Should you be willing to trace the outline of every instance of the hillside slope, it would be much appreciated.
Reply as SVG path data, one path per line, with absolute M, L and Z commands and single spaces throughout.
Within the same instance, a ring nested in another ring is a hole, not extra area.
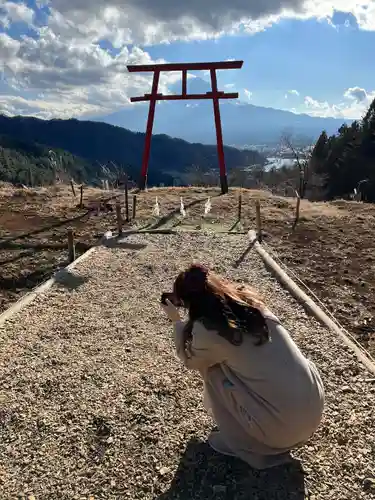
M 6 182 L 17 184 L 34 185 L 47 185 L 52 183 L 57 179 L 67 182 L 72 178 L 77 182 L 87 182 L 95 184 L 100 184 L 100 179 L 103 175 L 100 165 L 78 157 L 66 151 L 59 149 L 52 150 L 45 146 L 31 141 L 27 141 L 8 135 L 0 135 L 0 180 Z
M 132 132 L 122 128 L 98 122 L 72 120 L 54 120 L 46 121 L 30 117 L 8 117 L 0 115 L 0 133 L 28 143 L 46 144 L 50 148 L 58 148 L 85 159 L 92 164 L 96 162 L 102 163 L 112 161 L 124 168 L 132 175 L 137 177 L 140 169 L 144 143 L 144 134 Z M 181 172 L 193 165 L 198 165 L 204 170 L 217 167 L 217 153 L 215 145 L 191 144 L 181 140 L 162 135 L 153 137 L 150 160 L 149 183 L 153 184 L 161 182 L 172 183 L 170 172 Z M 229 168 L 257 163 L 264 163 L 264 157 L 255 151 L 247 150 L 242 151 L 235 148 L 225 147 L 226 164 Z

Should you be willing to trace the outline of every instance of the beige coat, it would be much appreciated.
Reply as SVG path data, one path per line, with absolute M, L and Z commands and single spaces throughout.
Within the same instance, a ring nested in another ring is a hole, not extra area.
M 189 353 L 184 350 L 182 333 L 185 324 L 181 321 L 174 326 L 174 338 L 177 354 L 187 368 L 197 370 L 201 373 L 205 388 L 205 405 L 209 407 L 226 443 L 234 453 L 254 467 L 261 469 L 281 463 L 286 452 L 306 442 L 316 430 L 321 420 L 324 403 L 324 390 L 322 381 L 314 364 L 305 358 L 286 330 L 274 315 L 267 311 L 265 315 L 271 338 L 270 342 L 260 346 L 256 346 L 251 335 L 245 336 L 242 346 L 233 346 L 216 332 L 207 330 L 199 321 L 194 324 L 192 345 Z

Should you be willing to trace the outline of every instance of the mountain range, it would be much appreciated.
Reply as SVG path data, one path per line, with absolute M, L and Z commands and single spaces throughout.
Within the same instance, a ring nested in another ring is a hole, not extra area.
M 71 176 L 80 182 L 99 183 L 101 178 L 107 178 L 101 165 L 105 164 L 112 171 L 115 163 L 118 168 L 138 180 L 142 158 L 145 134 L 132 132 L 126 129 L 105 123 L 75 120 L 43 120 L 31 117 L 7 117 L 0 114 L 0 180 L 27 183 L 32 175 L 35 182 L 48 183 L 54 178 L 49 159 L 49 150 L 53 150 L 55 157 L 61 159 L 56 168 L 67 178 Z M 152 140 L 148 180 L 150 186 L 161 183 L 172 184 L 175 178 L 182 178 L 184 174 L 194 166 L 199 166 L 202 172 L 217 168 L 217 151 L 215 145 L 191 144 L 181 139 L 172 138 L 166 135 L 154 135 Z M 225 157 L 228 170 L 234 167 L 265 163 L 265 157 L 254 150 L 242 150 L 231 147 L 225 147 Z M 31 167 L 34 172 L 28 172 Z
M 315 141 L 324 129 L 329 136 L 335 134 L 341 125 L 350 121 L 344 119 L 315 117 L 305 114 L 297 114 L 287 111 L 272 108 L 257 106 L 237 100 L 222 100 L 220 105 L 224 140 L 225 144 L 241 147 L 248 145 L 262 144 L 275 145 L 280 142 L 280 138 L 285 131 L 292 133 L 298 140 L 306 145 Z M 208 101 L 165 101 L 157 104 L 154 127 L 154 133 L 178 137 L 190 142 L 199 142 L 205 144 L 212 144 L 216 142 L 212 103 Z M 109 115 L 92 119 L 127 128 L 133 131 L 145 131 L 148 109 L 148 103 L 137 103 Z M 188 93 L 204 93 L 210 91 L 210 85 L 205 81 L 199 78 L 193 78 L 188 81 Z M 171 93 L 180 93 L 180 82 L 171 88 Z
M 115 165 L 137 180 L 140 171 L 145 137 L 144 133 L 148 110 L 148 103 L 140 103 L 103 117 L 87 120 L 43 120 L 32 117 L 9 117 L 0 115 L 0 180 L 25 183 L 32 177 L 34 182 L 45 183 L 53 182 L 56 173 L 49 160 L 49 151 L 53 150 L 61 160 L 59 167 L 63 176 L 77 178 L 80 182 L 99 183 L 101 178 L 106 177 L 102 165 Z M 198 166 L 202 172 L 217 168 L 216 136 L 211 101 L 193 102 L 171 101 L 158 103 L 150 156 L 148 182 L 150 186 L 161 183 L 170 184 L 177 178 L 186 178 L 186 172 Z M 294 134 L 294 144 L 305 145 L 313 143 L 324 129 L 329 136 L 335 134 L 345 120 L 330 118 L 318 118 L 276 109 L 256 106 L 238 101 L 224 101 L 220 102 L 225 143 L 237 147 L 225 146 L 226 165 L 228 169 L 266 163 L 266 158 L 253 148 L 247 149 L 246 145 L 266 145 L 275 147 L 280 141 L 281 135 L 287 131 Z M 198 78 L 189 79 L 188 93 L 204 93 L 210 90 L 208 82 Z M 179 84 L 169 90 L 173 93 L 180 93 Z

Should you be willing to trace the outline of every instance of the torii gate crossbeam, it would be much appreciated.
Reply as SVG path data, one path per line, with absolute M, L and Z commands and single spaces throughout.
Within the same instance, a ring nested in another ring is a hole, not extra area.
M 153 80 L 151 93 L 140 97 L 135 97 L 131 98 L 131 102 L 136 102 L 149 101 L 150 103 L 146 130 L 145 143 L 142 164 L 141 174 L 139 182 L 139 188 L 144 189 L 146 185 L 149 159 L 153 126 L 155 114 L 156 102 L 172 100 L 212 99 L 216 132 L 218 157 L 221 187 L 222 193 L 228 193 L 228 187 L 225 163 L 219 100 L 226 99 L 238 98 L 238 93 L 227 93 L 218 90 L 216 70 L 239 69 L 243 66 L 243 61 L 224 61 L 222 62 L 192 63 L 176 63 L 141 65 L 131 65 L 127 66 L 128 72 L 153 72 Z M 204 94 L 187 94 L 187 71 L 205 70 L 210 72 L 211 82 L 211 91 Z M 182 71 L 182 93 L 177 95 L 164 95 L 158 92 L 159 79 L 162 71 Z

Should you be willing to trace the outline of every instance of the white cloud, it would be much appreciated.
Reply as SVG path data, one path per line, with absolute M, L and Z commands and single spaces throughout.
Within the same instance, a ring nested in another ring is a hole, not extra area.
M 297 90 L 293 89 L 292 90 L 288 90 L 286 96 L 285 94 L 285 98 L 288 98 L 288 95 L 300 96 L 300 94 Z
M 90 103 L 85 103 L 82 95 L 76 94 L 77 95 L 49 96 L 42 95 L 36 99 L 26 99 L 20 96 L 8 95 L 0 95 L 0 108 L 2 113 L 9 116 L 13 116 L 17 114 L 25 116 L 34 116 L 45 119 L 50 119 L 57 116 L 61 118 L 80 117 L 88 114 L 92 115 L 104 111 L 101 106 Z
M 369 100 L 368 99 L 368 95 L 365 89 L 358 87 L 353 87 L 348 89 L 347 89 L 345 93 L 344 92 L 344 97 L 351 99 L 357 102 L 361 102 Z
M 67 0 L 37 0 L 36 5 L 48 6 L 47 25 L 36 27 L 34 11 L 23 2 L 2 1 L 0 9 L 0 25 L 5 26 L 5 33 L 0 33 L 0 70 L 10 88 L 7 94 L 2 96 L 1 105 L 9 112 L 28 112 L 32 110 L 45 116 L 78 116 L 92 112 L 105 113 L 129 105 L 129 96 L 142 94 L 150 90 L 150 75 L 127 74 L 126 67 L 128 63 L 149 63 L 153 61 L 145 47 L 149 44 L 179 40 L 201 40 L 218 37 L 225 33 L 245 32 L 251 34 L 265 29 L 282 18 L 305 18 L 333 19 L 335 9 L 352 13 L 361 29 L 375 29 L 375 2 L 370 0 L 238 0 L 231 2 L 220 0 L 193 0 L 184 3 L 173 0 Z M 370 99 L 371 93 L 363 94 L 364 89 L 352 88 L 347 91 L 344 108 L 340 103 L 337 110 L 328 104 L 307 101 L 306 107 L 310 112 L 337 113 L 347 109 L 352 114 Z M 24 22 L 32 26 L 36 34 L 35 38 L 24 36 L 14 40 L 6 30 L 13 22 Z M 162 74 L 159 91 L 167 93 L 169 85 L 179 79 L 179 74 Z M 102 40 L 112 44 L 116 51 L 107 51 L 101 47 Z M 245 88 L 242 93 L 248 102 L 253 95 Z M 286 95 L 298 95 L 298 91 L 290 90 Z M 20 96 L 17 101 L 14 95 L 15 91 Z
M 289 9 L 303 13 L 303 0 L 269 0 L 262 2 L 255 0 L 239 0 L 229 3 L 225 0 L 205 0 L 203 9 L 201 0 L 192 0 L 188 3 L 174 0 L 127 0 L 125 7 L 123 0 L 51 0 L 49 4 L 52 9 L 62 14 L 64 18 L 78 25 L 84 23 L 99 35 L 117 43 L 126 43 L 132 41 L 139 43 L 153 43 L 178 39 L 204 39 L 217 36 L 224 32 L 239 29 L 258 31 L 264 28 L 264 23 L 268 23 L 269 16 L 279 15 L 284 9 Z
M 331 104 L 326 101 L 319 101 L 307 95 L 304 99 L 304 111 L 313 116 L 333 117 L 337 118 L 356 119 L 360 119 L 366 111 L 369 105 L 375 97 L 375 91 L 368 92 L 364 89 L 357 87 L 346 89 L 343 96 L 345 99 L 336 104 Z
M 201 0 L 193 0 L 186 2 L 171 0 L 127 0 L 125 6 L 123 0 L 49 0 L 49 4 L 53 16 L 63 18 L 71 27 L 84 25 L 87 32 L 95 34 L 98 39 L 107 38 L 117 47 L 127 43 L 151 44 L 161 42 L 169 42 L 179 39 L 204 39 L 217 37 L 224 33 L 233 33 L 237 31 L 243 31 L 251 34 L 265 29 L 282 18 L 296 18 L 305 19 L 313 17 L 330 20 L 332 25 L 336 10 L 350 13 L 354 21 L 363 29 L 375 29 L 375 3 L 371 0 L 263 0 L 238 0 L 231 2 L 224 0 L 205 0 L 203 9 Z
M 126 64 L 148 64 L 154 62 L 148 53 L 138 47 L 134 47 L 130 50 L 125 46 L 115 56 L 94 43 L 90 43 L 79 38 L 65 39 L 46 26 L 41 31 L 38 39 L 25 37 L 20 41 L 15 40 L 5 33 L 0 33 L 0 54 L 2 77 L 9 87 L 9 92 L 1 96 L 0 111 L 9 114 L 33 114 L 44 118 L 59 117 L 80 116 L 97 113 L 106 114 L 130 104 L 130 96 L 143 94 L 150 91 L 152 77 L 148 74 L 129 74 L 126 69 Z M 168 86 L 181 78 L 180 74 L 168 73 L 160 76 L 159 91 L 168 94 Z M 43 98 L 35 98 L 35 95 L 43 95 Z
M 335 105 L 331 105 L 325 101 L 319 101 L 309 96 L 305 96 L 304 103 L 310 114 L 318 116 L 336 116 L 341 113 L 339 113 L 339 109 Z
M 247 101 L 251 101 L 253 93 L 247 89 L 245 88 L 244 87 L 243 92 L 245 96 L 245 98 Z
M 24 2 L 18 3 L 8 1 L 1 5 L 0 6 L 0 13 L 2 20 L 2 24 L 7 27 L 10 23 L 19 22 L 23 22 L 27 24 L 32 24 L 34 17 L 34 11 L 23 3 Z
M 20 47 L 20 42 L 12 38 L 8 35 L 5 33 L 0 33 L 0 56 L 3 62 L 7 61 L 16 56 L 17 53 Z

